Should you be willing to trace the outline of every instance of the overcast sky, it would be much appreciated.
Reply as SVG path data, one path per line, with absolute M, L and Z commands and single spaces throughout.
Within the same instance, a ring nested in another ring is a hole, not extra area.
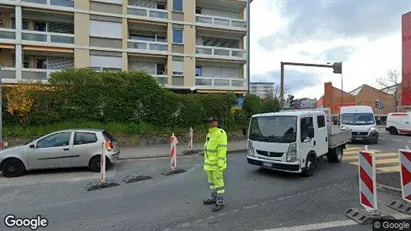
M 377 86 L 374 79 L 384 76 L 388 70 L 392 69 L 401 71 L 401 15 L 411 10 L 411 0 L 288 0 L 254 0 L 251 7 L 251 81 L 273 81 L 279 84 L 280 61 L 293 62 L 304 62 L 324 64 L 328 62 L 343 61 L 344 85 L 344 90 L 349 91 L 354 89 L 362 84 Z M 341 86 L 340 75 L 333 74 L 331 69 L 295 67 L 285 67 L 285 83 L 296 97 L 322 97 L 324 90 L 323 83 L 330 80 L 336 88 Z

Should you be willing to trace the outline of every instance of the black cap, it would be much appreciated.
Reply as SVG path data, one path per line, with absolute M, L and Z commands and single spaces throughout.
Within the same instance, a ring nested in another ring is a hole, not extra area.
M 207 119 L 206 118 L 205 122 L 218 122 L 218 118 L 214 117 L 211 117 Z

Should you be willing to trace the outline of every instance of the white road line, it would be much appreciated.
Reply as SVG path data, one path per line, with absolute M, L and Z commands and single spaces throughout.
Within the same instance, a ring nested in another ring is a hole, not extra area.
M 358 223 L 352 220 L 343 220 L 327 222 L 303 225 L 290 227 L 276 228 L 272 229 L 260 230 L 258 231 L 306 231 L 324 229 L 330 228 L 341 227 L 356 225 L 360 225 Z M 392 214 L 393 217 L 397 219 L 404 219 L 409 218 L 411 217 L 410 215 L 402 214 Z
M 385 138 L 379 138 L 379 140 L 388 140 Z
M 391 141 L 402 142 L 404 140 L 394 139 Z

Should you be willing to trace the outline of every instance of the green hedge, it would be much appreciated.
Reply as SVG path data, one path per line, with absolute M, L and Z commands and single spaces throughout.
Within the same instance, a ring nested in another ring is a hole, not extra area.
M 5 112 L 3 116 L 5 128 L 5 136 L 20 136 L 41 135 L 51 131 L 66 128 L 78 127 L 105 128 L 114 132 L 130 134 L 151 134 L 168 133 L 175 130 L 185 130 L 189 127 L 204 128 L 203 119 L 214 115 L 221 119 L 224 127 L 235 130 L 247 126 L 249 118 L 252 114 L 278 110 L 278 101 L 274 99 L 263 100 L 251 95 L 245 97 L 243 109 L 232 110 L 232 106 L 236 103 L 236 96 L 232 94 L 177 94 L 159 86 L 155 79 L 143 72 L 95 72 L 90 69 L 72 69 L 61 72 L 53 73 L 47 85 L 37 83 L 36 87 L 29 87 L 21 85 L 4 88 L 3 95 L 4 101 L 3 108 Z M 23 93 L 17 93 L 23 97 L 22 102 L 31 102 L 28 113 L 23 113 L 23 109 L 9 112 L 10 105 L 18 109 L 20 105 L 11 105 L 14 101 L 8 103 L 7 98 L 14 90 L 14 96 L 18 87 Z

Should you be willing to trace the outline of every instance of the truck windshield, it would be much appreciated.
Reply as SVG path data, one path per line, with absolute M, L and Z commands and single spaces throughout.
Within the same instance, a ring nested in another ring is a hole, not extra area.
M 374 115 L 371 113 L 345 113 L 341 115 L 342 119 L 342 124 L 351 125 L 370 125 L 374 124 Z
M 271 142 L 278 143 L 290 143 L 296 141 L 297 123 L 297 116 L 264 116 L 262 117 L 256 117 L 252 118 L 251 122 L 250 127 L 249 139 L 255 141 Z

